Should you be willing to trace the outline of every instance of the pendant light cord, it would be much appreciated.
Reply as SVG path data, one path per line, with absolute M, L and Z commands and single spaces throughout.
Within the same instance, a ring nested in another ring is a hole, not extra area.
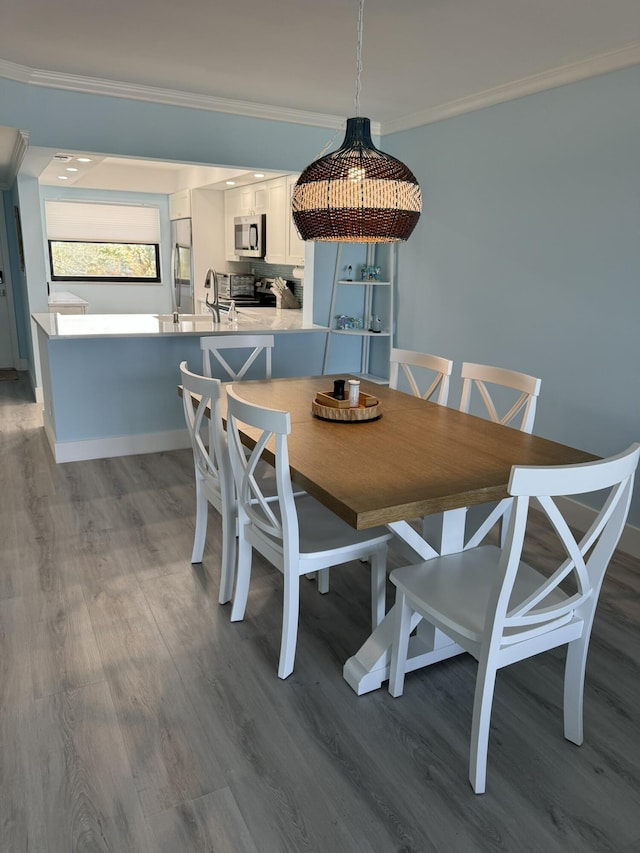
M 361 83 L 362 61 L 363 20 L 364 0 L 359 0 L 359 10 L 357 36 L 356 67 L 355 109 L 356 118 L 360 116 L 360 103 Z
M 361 86 L 362 56 L 363 26 L 363 22 L 364 0 L 359 0 L 359 9 L 357 31 L 356 70 L 355 109 L 356 118 L 360 116 L 360 98 Z M 323 148 L 314 158 L 314 162 L 324 156 L 329 149 L 331 148 L 338 133 L 345 129 L 341 126 L 335 130 L 332 136 Z

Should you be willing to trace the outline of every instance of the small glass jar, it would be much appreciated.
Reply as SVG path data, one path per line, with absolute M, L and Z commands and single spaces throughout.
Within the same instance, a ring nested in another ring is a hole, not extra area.
M 357 380 L 352 379 L 348 380 L 349 392 L 349 408 L 356 408 L 359 406 L 360 386 L 360 382 Z

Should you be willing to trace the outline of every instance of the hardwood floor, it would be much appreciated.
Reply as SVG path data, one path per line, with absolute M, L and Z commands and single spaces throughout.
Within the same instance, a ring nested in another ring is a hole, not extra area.
M 408 676 L 403 698 L 393 700 L 384 689 L 358 698 L 341 678 L 342 665 L 368 635 L 368 569 L 358 563 L 332 573 L 330 594 L 319 596 L 313 583 L 302 582 L 300 631 L 295 673 L 283 683 L 276 676 L 281 612 L 281 575 L 257 558 L 245 622 L 230 624 L 228 606 L 218 606 L 219 522 L 212 510 L 203 566 L 190 566 L 194 515 L 192 460 L 188 451 L 56 465 L 47 447 L 40 414 L 24 378 L 0 384 L 0 527 L 0 852 L 68 853 L 98 851 L 137 853 L 304 853 L 482 853 L 501 850 L 510 853 L 629 853 L 640 850 L 640 578 L 638 562 L 618 553 L 605 580 L 591 642 L 585 698 L 585 743 L 579 748 L 562 739 L 562 653 L 548 653 L 500 672 L 492 717 L 487 794 L 475 797 L 466 779 L 475 664 L 466 656 Z M 541 531 L 534 556 L 545 562 L 547 543 Z

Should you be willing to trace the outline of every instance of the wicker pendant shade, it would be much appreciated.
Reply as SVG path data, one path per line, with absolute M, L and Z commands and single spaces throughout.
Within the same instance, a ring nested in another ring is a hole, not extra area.
M 362 117 L 348 118 L 345 139 L 339 149 L 311 163 L 302 173 L 295 186 L 292 199 L 293 218 L 302 239 L 315 241 L 376 242 L 395 242 L 407 240 L 413 231 L 420 215 L 422 205 L 420 187 L 412 172 L 399 160 L 376 149 L 371 139 L 370 119 Z

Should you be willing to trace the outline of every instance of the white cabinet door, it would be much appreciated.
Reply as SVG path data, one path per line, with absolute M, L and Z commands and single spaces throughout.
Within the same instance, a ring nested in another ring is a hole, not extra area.
M 225 191 L 224 196 L 225 247 L 225 256 L 227 261 L 237 261 L 238 257 L 235 252 L 234 217 L 243 215 L 242 208 L 242 204 L 244 188 Z
M 252 215 L 266 213 L 268 208 L 268 198 L 267 183 L 263 182 L 246 186 L 239 189 L 239 191 L 230 191 L 240 193 L 240 209 L 237 215 Z
M 285 177 L 266 182 L 268 204 L 266 221 L 267 226 L 265 262 L 272 264 L 284 264 L 286 260 L 286 240 L 285 211 L 287 199 L 286 190 L 286 181 Z
M 173 220 L 187 218 L 191 218 L 191 190 L 186 189 L 169 196 L 169 205 L 170 219 Z
M 303 266 L 305 262 L 305 242 L 300 238 L 294 222 L 291 210 L 291 201 L 294 187 L 299 175 L 288 175 L 286 181 L 287 187 L 285 217 L 286 239 L 286 256 L 285 263 L 288 265 L 299 266 Z

